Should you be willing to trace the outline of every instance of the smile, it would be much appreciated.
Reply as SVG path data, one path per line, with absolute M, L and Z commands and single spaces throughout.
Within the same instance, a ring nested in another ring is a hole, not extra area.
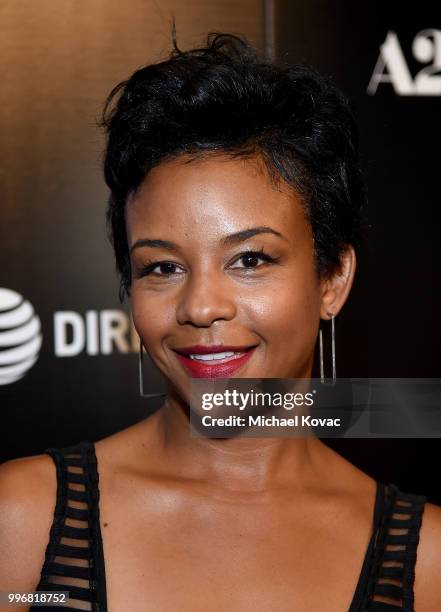
M 194 378 L 226 378 L 230 377 L 247 363 L 254 352 L 256 346 L 250 347 L 223 347 L 223 351 L 214 349 L 218 347 L 202 347 L 201 346 L 175 350 L 174 351 L 178 360 L 187 372 Z M 225 350 L 227 348 L 232 350 Z

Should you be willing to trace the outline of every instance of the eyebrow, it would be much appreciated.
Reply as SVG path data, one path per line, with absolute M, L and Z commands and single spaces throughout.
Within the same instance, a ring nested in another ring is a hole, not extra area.
M 224 246 L 230 246 L 244 241 L 256 235 L 267 233 L 275 235 L 287 241 L 287 238 L 277 231 L 267 226 L 260 226 L 258 227 L 246 229 L 226 236 L 220 240 L 220 244 Z M 159 239 L 148 239 L 146 238 L 137 240 L 130 249 L 130 255 L 134 249 L 142 247 L 152 247 L 161 248 L 172 251 L 179 251 L 181 250 L 179 246 L 171 241 Z

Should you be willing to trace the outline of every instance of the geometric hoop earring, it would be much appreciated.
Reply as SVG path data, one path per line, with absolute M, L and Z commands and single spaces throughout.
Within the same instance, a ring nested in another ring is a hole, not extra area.
M 144 351 L 141 339 L 140 342 L 140 347 L 138 361 L 139 384 L 139 388 L 140 396 L 148 398 L 159 397 L 164 397 L 167 395 L 164 393 L 158 393 L 148 394 L 144 393 L 143 374 L 143 353 Z
M 336 366 L 335 343 L 335 322 L 334 324 L 335 315 L 332 313 L 327 313 L 327 315 L 331 317 L 331 348 L 332 370 L 332 385 L 335 385 L 336 381 Z M 320 364 L 320 369 L 321 383 L 325 384 L 324 370 L 323 347 L 323 339 L 322 330 L 320 327 L 319 336 Z

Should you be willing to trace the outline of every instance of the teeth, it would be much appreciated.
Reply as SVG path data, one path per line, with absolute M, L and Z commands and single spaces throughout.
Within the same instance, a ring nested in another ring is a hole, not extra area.
M 229 357 L 239 353 L 231 352 L 221 352 L 223 353 L 203 354 L 193 354 L 188 356 L 192 359 L 206 361 L 214 360 L 218 360 Z

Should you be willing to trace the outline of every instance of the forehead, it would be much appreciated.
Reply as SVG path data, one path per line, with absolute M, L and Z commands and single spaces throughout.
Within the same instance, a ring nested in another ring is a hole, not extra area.
M 147 230 L 149 234 L 160 232 L 191 238 L 197 236 L 206 240 L 215 240 L 222 236 L 254 226 L 268 225 L 286 235 L 292 232 L 303 232 L 309 227 L 300 198 L 281 180 L 276 186 L 271 180 L 265 167 L 259 159 L 239 158 L 233 159 L 218 155 L 211 155 L 207 157 L 190 160 L 184 156 L 162 163 L 151 170 L 134 196 L 129 199 L 126 209 L 126 219 L 129 244 L 142 237 Z

